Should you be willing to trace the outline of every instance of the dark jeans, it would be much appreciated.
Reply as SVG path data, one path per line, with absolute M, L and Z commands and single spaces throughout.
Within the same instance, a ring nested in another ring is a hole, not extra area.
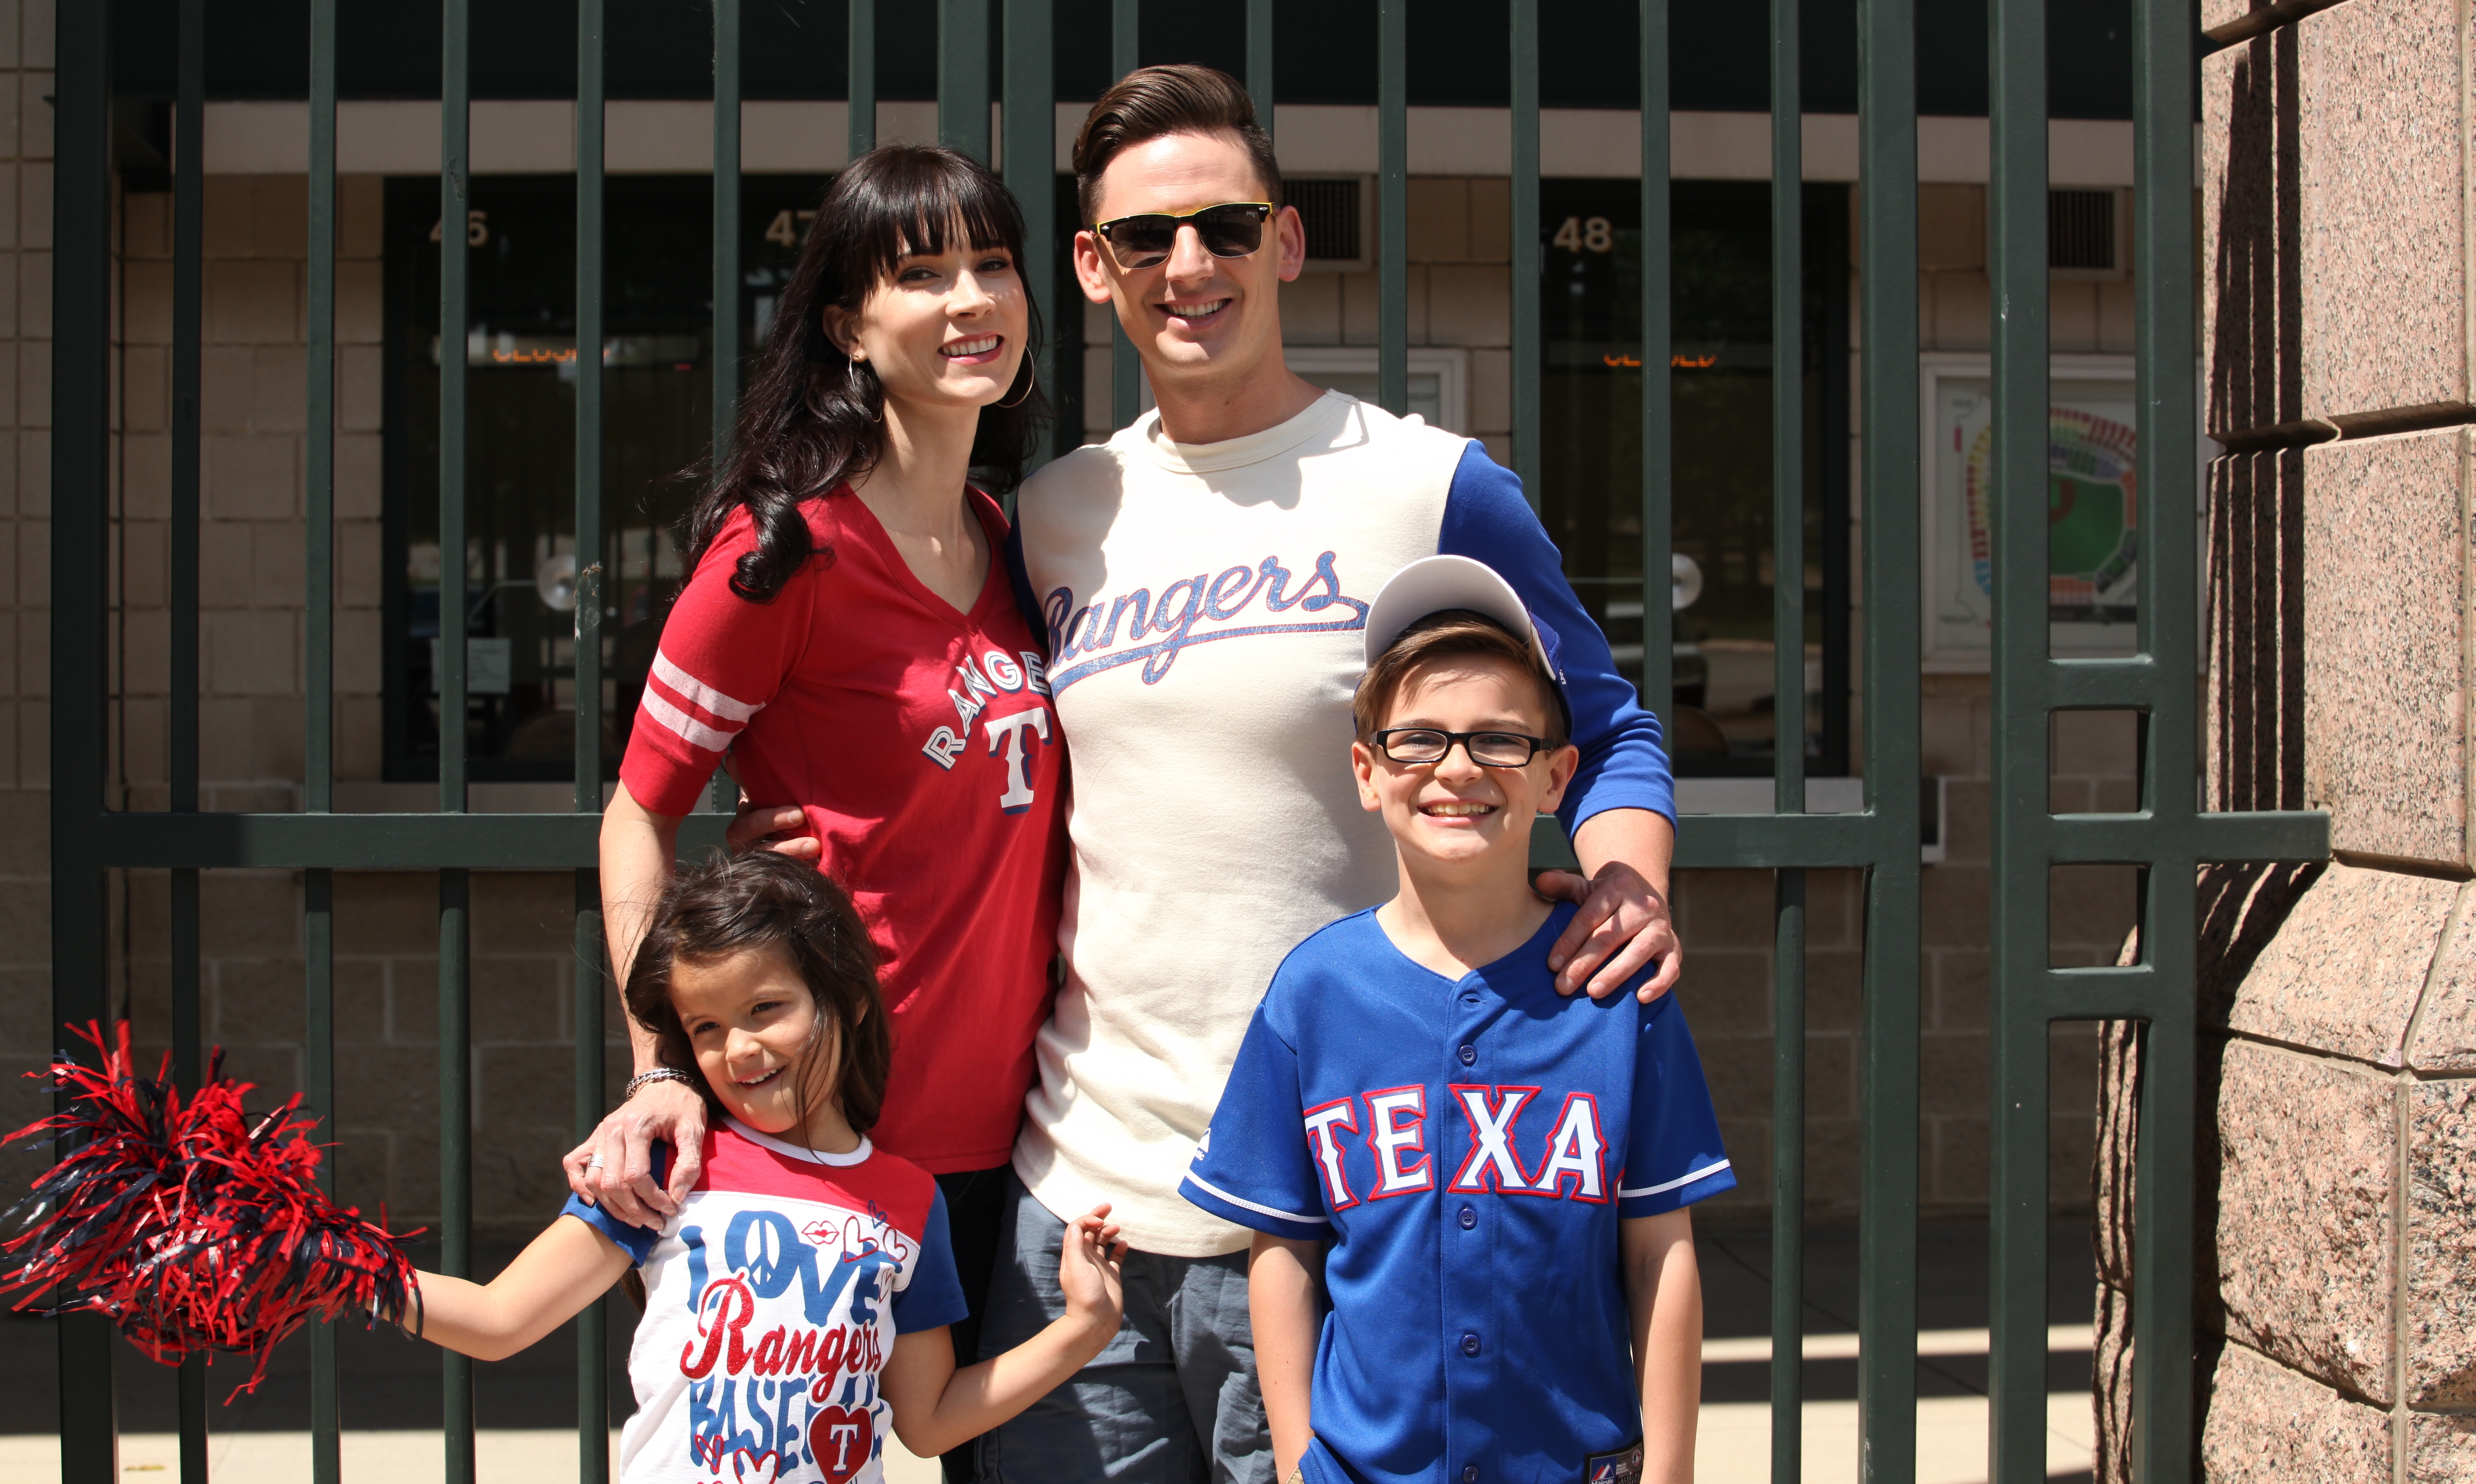
M 951 1243 L 958 1278 L 970 1313 L 950 1328 L 958 1369 L 977 1363 L 988 1292 L 1003 1223 L 1016 1185 L 1009 1166 L 946 1174 L 934 1176 L 946 1202 Z M 978 1475 L 978 1439 L 975 1438 L 941 1456 L 941 1466 L 949 1484 L 970 1484 Z
M 1273 1456 L 1254 1369 L 1245 1252 L 1194 1259 L 1130 1250 L 1124 1265 L 1125 1316 L 1119 1333 L 1093 1362 L 1023 1413 L 978 1440 L 983 1484 L 1271 1484 Z M 1010 1198 L 989 1288 L 982 1354 L 994 1354 L 1028 1339 L 1066 1311 L 1056 1274 L 1065 1224 L 1009 1176 Z

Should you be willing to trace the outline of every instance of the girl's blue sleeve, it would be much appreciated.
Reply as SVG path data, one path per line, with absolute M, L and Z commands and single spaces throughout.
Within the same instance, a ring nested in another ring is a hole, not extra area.
M 1560 554 L 1526 502 L 1517 477 L 1493 461 L 1475 440 L 1468 445 L 1449 488 L 1438 540 L 1438 554 L 1468 556 L 1491 566 L 1509 581 L 1537 621 L 1555 633 L 1573 720 L 1573 741 L 1582 754 L 1579 770 L 1559 812 L 1570 831 L 1599 812 L 1616 808 L 1647 809 L 1675 819 L 1673 778 L 1655 716 L 1641 705 L 1636 687 L 1618 672 L 1607 639 L 1577 600 L 1562 570 Z

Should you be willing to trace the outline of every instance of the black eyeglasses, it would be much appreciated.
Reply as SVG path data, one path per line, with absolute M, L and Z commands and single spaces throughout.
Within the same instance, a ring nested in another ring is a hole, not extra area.
M 1486 767 L 1514 768 L 1524 766 L 1541 751 L 1552 746 L 1546 738 L 1498 730 L 1458 732 L 1424 728 L 1383 729 L 1373 733 L 1375 747 L 1396 764 L 1424 765 L 1442 762 L 1455 744 L 1461 744 L 1473 763 Z
M 1262 245 L 1264 225 L 1275 208 L 1271 203 L 1244 202 L 1214 205 L 1184 213 L 1151 213 L 1131 215 L 1095 224 L 1094 234 L 1108 243 L 1121 268 L 1131 271 L 1155 266 L 1171 256 L 1180 224 L 1192 222 L 1205 250 L 1218 258 L 1239 258 L 1254 254 Z

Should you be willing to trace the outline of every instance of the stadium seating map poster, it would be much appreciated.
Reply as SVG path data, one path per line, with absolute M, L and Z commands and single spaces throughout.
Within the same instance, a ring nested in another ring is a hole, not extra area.
M 2051 653 L 2059 656 L 2128 654 L 2134 647 L 2140 515 L 2135 466 L 2134 385 L 2128 365 L 2121 371 L 2058 366 L 2051 375 L 2046 503 Z M 1923 409 L 1926 415 L 1926 660 L 1931 669 L 1984 669 L 1988 662 L 1993 613 L 1990 504 L 1993 500 L 1991 383 L 1981 359 L 1970 366 L 1928 366 Z

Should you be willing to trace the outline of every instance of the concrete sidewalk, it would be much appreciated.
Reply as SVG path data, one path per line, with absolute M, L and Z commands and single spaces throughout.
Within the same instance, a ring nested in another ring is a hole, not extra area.
M 1935 1397 L 1919 1401 L 1918 1484 L 1979 1484 L 1986 1479 L 1986 1403 L 1975 1397 Z M 1703 1407 L 1696 1461 L 1696 1484 L 1744 1484 L 1768 1477 L 1770 1423 L 1766 1402 L 1727 1402 Z M 575 1477 L 576 1443 L 572 1430 L 490 1430 L 479 1434 L 477 1484 L 530 1484 Z M 299 1432 L 228 1432 L 210 1439 L 210 1470 L 213 1477 L 258 1484 L 310 1484 L 309 1436 Z M 444 1477 L 436 1433 L 428 1431 L 347 1432 L 342 1439 L 343 1476 L 397 1484 L 440 1484 Z M 1857 1413 L 1854 1401 L 1823 1401 L 1804 1407 L 1804 1481 L 1809 1484 L 1853 1484 L 1857 1477 Z M 2059 1394 L 2048 1397 L 2048 1473 L 2083 1473 L 2091 1467 L 2092 1412 L 2087 1395 Z M 120 1447 L 122 1477 L 134 1484 L 176 1484 L 180 1479 L 177 1438 L 169 1433 L 123 1434 Z M 28 1484 L 59 1478 L 58 1446 L 53 1436 L 0 1437 L 0 1477 Z M 933 1462 L 916 1459 L 889 1439 L 885 1460 L 885 1484 L 937 1484 L 941 1476 Z

